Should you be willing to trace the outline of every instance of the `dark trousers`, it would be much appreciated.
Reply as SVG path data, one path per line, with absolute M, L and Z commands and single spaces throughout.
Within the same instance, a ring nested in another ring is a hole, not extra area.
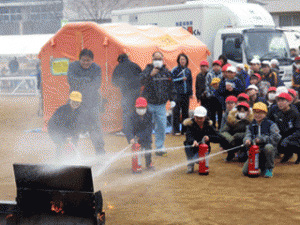
M 285 157 L 292 157 L 294 152 L 295 153 L 297 154 L 299 159 L 300 159 L 300 146 L 299 148 L 298 143 L 294 143 L 296 142 L 294 141 L 289 142 L 287 146 L 285 147 L 284 148 L 281 144 L 284 138 L 282 138 L 278 145 L 277 150 L 279 154 L 284 154 Z
M 51 139 L 56 146 L 56 155 L 57 157 L 61 157 L 63 150 L 64 152 L 64 147 L 67 142 L 67 140 L 68 136 L 64 135 L 63 134 L 52 131 L 48 131 L 48 133 Z M 71 140 L 74 145 L 77 146 L 79 138 L 79 135 L 74 135 L 76 134 L 72 135 Z
M 181 121 L 180 122 L 181 111 L 182 113 L 182 121 L 187 118 L 189 117 L 189 95 L 185 94 L 178 94 L 177 97 L 176 101 L 176 105 L 173 110 L 173 133 L 178 133 L 180 132 L 179 125 Z M 186 132 L 186 128 L 187 127 L 183 126 L 182 127 L 181 133 L 182 133 Z
M 212 120 L 213 124 L 213 127 L 216 128 L 216 115 L 218 115 L 218 129 L 219 129 L 221 124 L 223 113 L 222 105 L 216 97 L 211 97 L 208 102 L 208 117 Z
M 242 147 L 232 150 L 228 151 L 227 160 L 228 161 L 232 160 L 235 156 L 235 153 L 239 152 L 238 159 L 238 161 L 243 162 L 245 162 L 247 159 L 248 158 L 247 153 L 247 149 L 246 147 Z M 233 148 L 239 146 L 243 144 L 243 139 L 239 139 L 241 140 L 235 140 L 234 143 L 228 143 L 228 141 L 223 142 L 221 145 L 224 149 L 225 150 Z
M 135 108 L 135 102 L 136 100 L 139 96 L 139 90 L 132 90 L 132 92 L 128 93 L 122 93 L 122 97 L 121 101 L 122 111 L 123 129 L 123 133 L 127 134 L 126 133 L 131 130 L 130 125 L 130 119 L 134 112 Z
M 79 119 L 79 123 L 83 132 L 89 132 L 90 138 L 95 149 L 97 155 L 99 155 L 105 153 L 104 146 L 104 141 L 103 137 L 102 124 L 100 118 L 100 107 L 93 107 L 95 108 L 86 109 L 82 109 Z
M 193 160 L 195 158 L 192 158 L 196 155 L 195 154 L 199 152 L 199 147 L 192 147 L 185 144 L 185 151 L 188 162 L 189 160 Z M 208 150 L 210 154 L 211 151 L 211 147 L 209 143 L 205 143 L 208 145 Z M 192 163 L 188 163 L 188 166 L 192 166 L 196 163 L 194 162 Z
M 152 156 L 151 152 L 147 152 L 146 154 L 145 152 L 145 157 L 146 167 L 149 167 L 151 165 L 152 161 Z M 152 147 L 151 143 L 146 144 L 144 143 L 142 144 L 141 145 L 141 150 L 143 151 L 147 150 L 145 151 L 149 151 L 153 148 Z

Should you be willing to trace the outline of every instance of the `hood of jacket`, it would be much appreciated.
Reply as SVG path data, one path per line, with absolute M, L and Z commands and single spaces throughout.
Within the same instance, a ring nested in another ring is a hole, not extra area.
M 194 118 L 188 118 L 184 120 L 183 123 L 184 126 L 192 126 L 192 125 L 197 123 L 195 122 Z M 204 122 L 204 126 L 211 126 L 213 124 L 212 121 L 206 118 Z
M 244 120 L 247 120 L 249 124 L 250 123 L 251 123 L 253 119 L 253 114 L 252 110 L 249 110 L 249 112 L 246 118 L 241 120 L 242 119 L 237 118 L 238 109 L 234 109 L 230 111 L 228 116 L 227 121 L 228 125 L 233 126 L 240 122 Z

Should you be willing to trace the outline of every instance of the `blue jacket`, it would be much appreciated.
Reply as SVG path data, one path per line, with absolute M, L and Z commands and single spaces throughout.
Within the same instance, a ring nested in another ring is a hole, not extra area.
M 175 88 L 177 94 L 186 94 L 190 97 L 193 93 L 192 86 L 192 77 L 191 70 L 188 68 L 184 68 L 180 66 L 178 66 L 174 68 L 173 69 L 171 72 Z M 184 76 L 185 77 L 188 79 L 185 81 L 183 81 Z
M 241 72 L 237 74 L 237 77 L 242 81 L 244 89 L 246 89 L 250 84 L 250 77 L 246 71 L 244 70 L 241 71 Z
M 298 72 L 294 71 L 292 78 L 292 86 L 295 87 L 300 87 L 300 72 Z
M 241 80 L 236 77 L 233 78 L 235 79 L 229 80 L 227 78 L 222 80 L 219 87 L 219 92 L 221 96 L 225 99 L 230 95 L 232 95 L 236 96 L 244 91 L 243 85 Z M 226 82 L 234 83 L 233 84 L 234 86 L 233 91 L 229 92 L 231 91 L 226 90 Z

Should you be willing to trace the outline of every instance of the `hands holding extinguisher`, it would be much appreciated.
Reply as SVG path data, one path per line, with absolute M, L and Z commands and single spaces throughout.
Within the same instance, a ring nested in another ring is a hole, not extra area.
M 202 140 L 202 141 L 207 142 L 209 141 L 209 137 L 208 136 L 204 136 Z M 192 146 L 193 147 L 198 147 L 199 145 L 199 144 L 195 139 Z
M 250 146 L 252 143 L 250 139 L 248 139 L 245 141 L 245 145 Z M 259 144 L 261 142 L 259 138 L 255 138 L 254 143 L 255 144 Z

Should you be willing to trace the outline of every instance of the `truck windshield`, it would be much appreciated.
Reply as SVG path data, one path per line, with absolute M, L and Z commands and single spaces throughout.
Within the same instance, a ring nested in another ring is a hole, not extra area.
M 249 31 L 244 31 L 244 39 L 243 43 L 248 63 L 255 57 L 259 58 L 261 61 L 266 60 L 270 60 L 275 58 L 281 61 L 288 60 L 290 53 L 287 41 L 285 36 L 283 32 L 276 30 L 258 31 Z

